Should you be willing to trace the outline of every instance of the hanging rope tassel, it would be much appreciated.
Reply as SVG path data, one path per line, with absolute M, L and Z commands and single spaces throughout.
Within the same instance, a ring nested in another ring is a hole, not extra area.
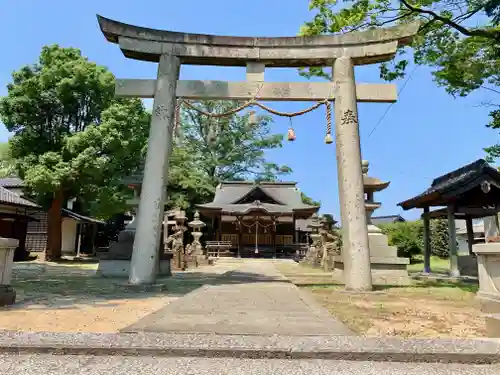
M 295 131 L 293 127 L 292 121 L 292 117 L 290 115 L 289 119 L 290 123 L 290 126 L 288 130 L 288 141 L 294 141 L 296 140 L 296 136 Z
M 326 131 L 326 135 L 324 141 L 327 144 L 331 144 L 333 143 L 333 139 L 331 135 L 331 105 L 329 101 L 325 101 L 326 111 L 326 120 L 327 124 Z
M 259 123 L 256 113 L 257 112 L 253 110 L 249 112 L 248 125 L 251 128 L 258 125 Z
M 257 101 L 258 93 L 257 93 L 254 98 L 227 112 L 223 113 L 209 113 L 198 108 L 190 102 L 180 98 L 180 103 L 197 112 L 210 118 L 219 118 L 231 116 L 249 107 L 256 106 L 270 113 L 275 115 L 289 118 L 291 123 L 292 117 L 303 115 L 316 109 L 323 105 L 326 105 L 326 116 L 327 124 L 326 135 L 324 140 L 327 145 L 333 143 L 333 139 L 331 135 L 331 103 L 326 99 L 319 101 L 309 108 L 296 112 L 282 112 L 271 108 Z M 212 127 L 207 134 L 207 143 L 210 145 L 215 145 L 218 137 Z M 249 127 L 252 126 L 258 125 L 258 120 L 254 111 L 251 111 L 248 123 Z M 296 136 L 294 128 L 290 126 L 287 136 L 288 141 L 296 141 Z

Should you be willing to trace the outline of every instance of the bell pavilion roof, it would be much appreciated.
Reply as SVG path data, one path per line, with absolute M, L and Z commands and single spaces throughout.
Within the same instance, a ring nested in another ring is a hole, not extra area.
M 240 215 L 254 214 L 275 215 L 294 215 L 308 217 L 319 210 L 319 206 L 308 205 L 303 203 L 300 190 L 296 187 L 296 182 L 266 182 L 238 181 L 222 182 L 216 189 L 215 196 L 213 202 L 196 206 L 204 215 L 217 214 Z
M 459 208 L 459 211 L 466 207 L 470 209 L 474 207 L 481 208 L 500 204 L 500 173 L 497 169 L 492 167 L 484 159 L 480 159 L 451 172 L 434 179 L 430 187 L 422 193 L 398 204 L 405 210 L 414 208 L 418 208 L 454 205 Z

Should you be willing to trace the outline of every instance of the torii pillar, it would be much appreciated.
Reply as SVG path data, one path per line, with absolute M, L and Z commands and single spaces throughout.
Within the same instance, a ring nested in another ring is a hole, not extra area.
M 121 23 L 98 16 L 100 28 L 107 40 L 118 44 L 126 57 L 159 63 L 157 80 L 116 80 L 116 95 L 123 97 L 154 98 L 153 110 L 136 233 L 129 282 L 133 284 L 153 283 L 155 279 L 155 267 L 164 206 L 168 161 L 171 152 L 176 98 L 196 100 L 250 100 L 257 94 L 259 100 L 282 101 L 300 101 L 335 100 L 335 126 L 338 179 L 343 235 L 344 272 L 346 288 L 354 290 L 371 290 L 372 286 L 368 237 L 365 212 L 357 106 L 357 102 L 396 102 L 396 86 L 383 84 L 355 84 L 354 66 L 383 62 L 393 58 L 399 46 L 409 43 L 418 30 L 418 23 L 332 36 L 271 38 L 215 36 L 155 30 Z M 239 82 L 207 81 L 178 81 L 180 64 L 232 66 L 247 66 L 247 81 Z M 334 83 L 318 82 L 284 83 L 264 82 L 265 67 L 310 67 L 314 66 L 333 66 Z

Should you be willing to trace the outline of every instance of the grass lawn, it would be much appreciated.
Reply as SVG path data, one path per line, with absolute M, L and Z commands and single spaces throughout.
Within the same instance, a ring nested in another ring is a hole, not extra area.
M 295 284 L 309 293 L 332 314 L 358 334 L 368 336 L 427 337 L 437 338 L 442 337 L 453 337 L 472 338 L 485 336 L 485 323 L 474 298 L 478 288 L 477 284 L 461 282 L 450 282 L 429 280 L 421 281 L 413 281 L 413 285 L 406 287 L 395 287 L 383 286 L 375 287 L 375 291 L 370 293 L 347 293 L 342 285 L 334 285 L 331 274 L 302 265 L 290 263 L 274 265 Z M 448 273 L 448 260 L 431 257 L 431 266 L 434 272 Z M 416 272 L 423 270 L 423 262 L 410 265 L 409 270 Z
M 370 293 L 345 293 L 343 286 L 319 286 L 305 287 L 330 313 L 338 318 L 358 334 L 370 336 L 429 337 L 437 338 L 442 337 L 460 337 L 465 338 L 480 337 L 485 335 L 485 324 L 474 299 L 478 286 L 474 284 L 438 282 L 418 282 L 408 287 L 380 287 L 377 291 Z
M 431 267 L 431 271 L 435 273 L 445 273 L 445 274 L 449 272 L 449 259 L 445 259 L 435 256 L 431 256 L 430 263 Z M 424 269 L 423 256 L 419 256 L 421 257 L 416 257 L 416 262 L 408 266 L 408 272 L 422 272 Z

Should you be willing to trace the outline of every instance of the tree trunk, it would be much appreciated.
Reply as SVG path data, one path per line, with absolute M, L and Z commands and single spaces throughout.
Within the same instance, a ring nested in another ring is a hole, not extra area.
M 47 242 L 45 259 L 49 261 L 55 261 L 61 259 L 62 235 L 62 211 L 64 199 L 64 195 L 62 190 L 55 193 L 48 212 Z

